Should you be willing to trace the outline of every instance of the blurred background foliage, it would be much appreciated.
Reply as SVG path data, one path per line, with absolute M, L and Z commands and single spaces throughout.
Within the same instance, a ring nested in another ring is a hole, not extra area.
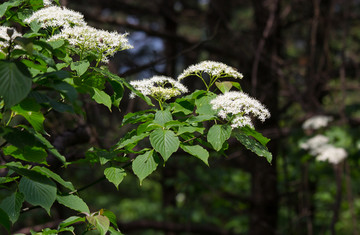
M 257 98 L 271 110 L 272 118 L 263 124 L 258 124 L 257 129 L 270 139 L 269 148 L 275 158 L 270 166 L 264 158 L 257 157 L 235 142 L 230 144 L 225 156 L 215 152 L 209 160 L 210 168 L 198 160 L 179 153 L 140 185 L 137 178 L 129 172 L 117 190 L 111 183 L 103 181 L 81 192 L 81 196 L 95 212 L 103 208 L 111 210 L 118 216 L 121 231 L 126 234 L 295 234 L 359 234 L 360 204 L 360 140 L 359 136 L 360 112 L 360 52 L 360 0 L 256 0 L 252 1 L 222 0 L 63 0 L 62 5 L 83 13 L 90 25 L 100 28 L 130 33 L 129 38 L 134 49 L 118 53 L 110 63 L 111 70 L 129 80 L 145 78 L 155 75 L 165 75 L 175 77 L 189 65 L 204 60 L 221 61 L 236 68 L 245 75 L 241 82 L 244 91 Z M 90 146 L 109 147 L 133 127 L 128 126 L 118 129 L 124 114 L 143 109 L 146 104 L 138 99 L 130 100 L 126 94 L 120 108 L 110 113 L 107 108 L 87 101 L 90 97 L 83 97 L 88 116 L 84 119 L 77 116 L 52 116 L 46 124 L 46 129 L 52 136 L 52 143 L 70 160 L 80 160 Z M 325 114 L 334 118 L 329 127 L 322 130 L 336 146 L 345 148 L 349 158 L 336 166 L 326 162 L 319 162 L 299 147 L 300 143 L 314 133 L 305 132 L 301 127 L 305 119 L 318 114 Z M 53 220 L 40 210 L 34 210 L 22 214 L 14 230 L 24 232 L 54 226 L 71 214 L 65 209 L 55 205 L 52 209 Z M 58 173 L 69 179 L 79 188 L 102 177 L 103 171 L 98 165 L 89 166 L 78 163 L 65 170 L 59 168 Z M 200 86 L 200 81 L 187 79 L 185 84 L 193 90 Z

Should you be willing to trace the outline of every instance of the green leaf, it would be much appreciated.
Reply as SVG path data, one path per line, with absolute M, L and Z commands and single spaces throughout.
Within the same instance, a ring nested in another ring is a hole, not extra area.
M 124 234 L 112 227 L 109 228 L 110 234 L 111 235 L 124 235 Z
M 114 93 L 111 97 L 112 101 L 112 103 L 114 106 L 119 108 L 121 100 L 122 100 L 124 93 L 124 89 L 123 85 L 115 81 L 111 80 L 109 81 L 113 89 Z
M 209 102 L 217 96 L 213 93 L 208 93 L 207 95 L 203 96 L 202 97 L 195 100 L 196 109 L 196 113 L 197 113 L 200 115 L 216 115 L 217 111 L 213 109 L 212 110 L 212 106 Z
M 96 68 L 92 68 L 96 71 L 109 78 L 110 79 L 118 82 L 129 89 L 132 93 L 133 92 L 147 103 L 148 105 L 153 106 L 154 106 L 152 103 L 150 98 L 144 95 L 133 87 L 132 85 L 123 78 L 120 77 L 114 74 L 109 71 L 102 69 Z
M 86 203 L 79 197 L 75 195 L 67 195 L 65 196 L 57 195 L 56 200 L 61 204 L 67 207 L 76 211 L 81 212 L 90 213 L 90 211 Z
M 42 174 L 54 180 L 63 186 L 67 188 L 72 191 L 76 190 L 75 189 L 72 183 L 64 180 L 61 177 L 61 176 L 55 173 L 49 169 L 45 167 L 36 166 L 31 169 Z
M 87 60 L 83 60 L 85 61 L 80 61 L 72 62 L 70 66 L 71 70 L 72 70 L 76 71 L 78 76 L 80 76 L 84 74 L 87 70 L 89 68 L 90 64 Z
M 173 120 L 172 116 L 169 110 L 158 110 L 155 114 L 154 122 L 162 126 L 166 125 L 164 124 L 166 123 Z
M 11 8 L 16 7 L 23 3 L 23 0 L 14 0 L 12 1 L 8 1 L 1 4 L 0 5 L 0 18 L 3 17 L 6 11 Z
M 236 133 L 235 135 L 236 139 L 240 141 L 248 150 L 250 150 L 259 156 L 265 157 L 270 164 L 272 160 L 272 156 L 271 152 L 268 151 L 268 149 L 257 141 L 244 134 Z
M 184 133 L 189 133 L 200 132 L 198 133 L 203 134 L 204 130 L 206 129 L 202 127 L 185 126 L 180 126 L 178 130 L 177 135 L 180 135 Z
M 225 141 L 226 141 L 230 138 L 232 130 L 230 126 L 228 125 L 213 125 L 209 130 L 208 134 L 207 135 L 207 140 L 213 147 L 216 151 L 219 151 L 222 147 Z
M 206 121 L 213 120 L 217 117 L 213 115 L 199 115 L 197 116 L 193 116 L 191 117 L 187 120 L 185 121 L 188 122 L 188 123 L 193 125 L 195 124 Z
M 189 145 L 185 145 L 181 144 L 180 147 L 186 152 L 198 158 L 204 162 L 205 164 L 209 166 L 208 161 L 209 156 L 209 152 L 205 149 L 199 145 L 195 145 L 191 146 Z
M 103 91 L 96 88 L 92 88 L 92 99 L 96 101 L 97 103 L 105 105 L 111 112 L 112 101 L 111 98 L 108 94 Z
M 33 99 L 26 99 L 21 102 L 21 103 L 14 106 L 10 109 L 17 115 L 20 115 L 24 117 L 33 127 L 36 131 L 40 132 L 44 132 L 43 121 L 44 123 L 45 118 L 41 112 L 40 113 L 41 106 Z
M 134 145 L 138 143 L 141 140 L 150 135 L 146 132 L 138 135 L 130 135 L 132 136 L 125 135 L 125 137 L 121 139 L 120 140 L 117 144 L 117 145 L 116 149 L 120 149 L 125 147 L 129 145 Z M 132 134 L 135 134 L 135 132 L 132 132 Z
M 66 158 L 58 152 L 58 151 L 47 139 L 43 137 L 40 133 L 36 132 L 32 129 L 24 126 L 25 129 L 29 132 L 34 135 L 34 137 L 46 147 L 46 150 L 56 157 L 59 160 L 63 163 L 66 163 Z
M 152 110 L 144 110 L 146 111 L 141 111 L 133 113 L 129 113 L 124 116 L 122 123 L 122 125 L 129 124 L 129 123 L 133 124 L 137 123 L 142 122 L 152 121 L 154 118 L 154 114 L 148 112 Z
M 230 91 L 233 85 L 232 86 L 232 82 L 226 81 L 222 82 L 215 82 L 215 84 L 220 91 L 224 94 L 226 92 Z
M 137 156 L 133 162 L 132 163 L 132 167 L 134 174 L 138 177 L 140 181 L 140 186 L 142 183 L 142 181 L 154 171 L 155 171 L 158 165 L 158 163 L 155 158 L 154 151 L 152 150 L 150 151 L 148 151 L 141 155 Z
M 169 130 L 157 129 L 150 134 L 150 142 L 152 146 L 156 151 L 160 153 L 164 160 L 166 162 L 171 155 L 179 148 L 180 142 L 178 138 L 173 131 Z
M 74 102 L 77 100 L 78 94 L 78 93 L 74 87 L 68 83 L 63 81 L 59 82 L 55 82 L 54 84 L 51 84 L 51 87 L 58 91 L 66 97 L 69 101 Z
M 25 200 L 31 204 L 35 206 L 42 206 L 50 215 L 50 209 L 56 198 L 56 191 L 57 191 L 55 183 L 46 177 L 41 175 L 30 178 L 26 177 L 22 177 L 19 184 L 19 191 L 24 194 Z
M 173 112 L 176 113 L 182 112 L 184 115 L 188 115 L 193 113 L 194 107 L 194 105 L 190 103 L 190 102 L 183 99 L 177 99 L 175 103 L 173 105 Z
M 0 61 L 0 97 L 3 97 L 6 107 L 10 107 L 18 103 L 22 100 L 29 94 L 31 87 L 32 82 L 30 73 L 25 65 L 19 62 Z
M 46 162 L 47 152 L 43 148 L 35 146 L 31 146 L 27 145 L 21 148 L 13 145 L 10 145 L 2 149 L 5 155 L 9 155 L 17 159 L 23 160 L 29 162 L 33 162 L 37 163 L 46 164 Z
M 109 229 L 110 223 L 109 219 L 105 216 L 101 215 L 97 215 L 95 216 L 86 216 L 86 217 L 90 224 L 94 225 L 98 231 L 99 231 L 101 235 L 105 235 L 106 233 Z
M 11 222 L 8 215 L 5 211 L 0 208 L 0 223 L 10 234 Z
M 254 137 L 257 140 L 264 146 L 266 146 L 266 145 L 270 140 L 270 139 L 265 137 L 260 133 L 253 129 L 247 126 L 241 128 L 242 134 L 243 132 L 246 136 L 247 135 Z
M 75 223 L 81 222 L 85 222 L 85 218 L 83 217 L 76 216 L 72 216 L 68 218 L 60 223 L 59 226 L 60 228 L 64 228 L 69 226 Z
M 10 221 L 13 223 L 15 223 L 18 219 L 22 205 L 24 201 L 24 196 L 23 194 L 18 192 L 14 192 L 14 193 L 7 197 L 1 202 L 0 207 L 0 208 L 6 212 L 9 217 Z
M 118 228 L 116 215 L 112 212 L 108 210 L 103 210 L 103 211 L 102 215 L 106 216 L 114 227 L 117 228 Z
M 123 179 L 126 175 L 126 173 L 124 169 L 116 167 L 109 167 L 104 170 L 104 174 L 106 178 L 107 178 L 109 182 L 113 183 L 118 190 L 118 186 L 122 181 Z

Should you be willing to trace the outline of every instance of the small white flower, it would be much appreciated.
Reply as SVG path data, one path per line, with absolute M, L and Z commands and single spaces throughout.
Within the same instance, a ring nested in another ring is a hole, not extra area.
M 339 148 L 329 144 L 329 138 L 323 135 L 316 135 L 300 145 L 301 148 L 309 151 L 310 155 L 316 156 L 316 160 L 321 161 L 327 161 L 333 164 L 337 164 L 344 160 L 347 156 L 347 152 L 343 148 Z
M 184 85 L 177 81 L 169 77 L 163 76 L 153 76 L 152 78 L 134 81 L 131 81 L 130 84 L 144 95 L 146 96 L 150 96 L 156 99 L 167 100 L 173 97 L 180 95 L 180 94 L 188 92 L 188 90 Z M 135 97 L 135 93 L 131 93 L 130 97 L 133 98 Z
M 117 51 L 121 51 L 127 49 L 133 48 L 134 47 L 128 43 L 127 34 L 121 34 L 117 32 L 111 32 L 103 30 L 100 30 L 90 26 L 76 26 L 72 27 L 65 27 L 60 33 L 55 35 L 48 40 L 53 41 L 59 39 L 63 39 L 68 41 L 70 45 L 79 48 L 83 51 L 96 51 L 102 54 L 102 62 L 106 63 L 109 61 L 109 57 L 113 56 Z
M 54 1 L 50 0 L 43 0 L 43 4 L 44 6 L 48 6 L 52 5 L 52 2 Z
M 305 130 L 310 130 L 308 129 L 315 130 L 316 130 L 320 128 L 325 127 L 327 126 L 329 122 L 333 120 L 333 118 L 329 116 L 319 115 L 315 116 L 314 116 L 308 119 L 303 123 L 302 128 Z
M 311 155 L 316 155 L 321 147 L 329 143 L 329 138 L 323 135 L 321 135 L 319 134 L 309 139 L 304 143 L 300 144 L 300 147 L 305 150 L 311 150 L 309 151 L 314 154 Z
M 246 125 L 253 127 L 250 116 L 256 117 L 263 122 L 270 117 L 270 113 L 263 104 L 262 104 L 257 100 L 249 96 L 243 92 L 234 91 L 230 91 L 218 96 L 210 102 L 213 109 L 218 111 L 218 116 L 224 119 L 228 118 L 232 118 L 232 128 L 242 127 Z
M 333 164 L 337 164 L 344 160 L 347 156 L 347 152 L 342 148 L 335 147 L 331 145 L 327 145 L 327 147 L 324 147 L 321 152 L 316 157 L 317 160 L 320 161 L 327 161 Z
M 186 69 L 179 75 L 177 79 L 180 81 L 186 77 L 194 75 L 197 76 L 201 76 L 203 72 L 204 73 L 207 73 L 210 77 L 218 79 L 219 78 L 230 77 L 237 78 L 241 79 L 244 76 L 235 69 L 225 64 L 220 62 L 208 61 L 203 61 L 203 62 L 193 65 L 190 66 Z
M 4 51 L 3 50 L 9 46 L 9 42 L 10 40 L 14 40 L 17 37 L 21 37 L 22 35 L 15 30 L 17 29 L 10 27 L 4 26 L 0 26 L 0 38 L 4 39 L 5 41 L 0 40 L 0 51 L 4 53 Z M 19 46 L 15 46 L 15 48 L 20 48 Z M 9 37 L 9 33 L 10 31 L 10 35 Z
M 24 22 L 28 24 L 29 24 L 34 21 L 38 22 L 40 24 L 42 28 L 53 27 L 58 27 L 75 26 L 73 25 L 81 26 L 85 26 L 86 22 L 84 21 L 84 17 L 81 13 L 68 9 L 64 7 L 54 6 L 48 6 L 50 7 L 43 8 L 33 13 L 30 17 L 25 19 Z

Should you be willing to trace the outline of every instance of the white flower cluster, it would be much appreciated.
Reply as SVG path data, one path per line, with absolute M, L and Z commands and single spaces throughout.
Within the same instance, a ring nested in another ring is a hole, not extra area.
M 322 135 L 316 135 L 300 145 L 301 149 L 308 150 L 310 154 L 316 157 L 316 160 L 321 161 L 327 161 L 333 164 L 337 164 L 344 160 L 347 156 L 347 153 L 345 149 L 337 147 L 334 146 L 329 143 L 329 139 L 326 136 Z
M 117 51 L 134 48 L 129 43 L 127 37 L 126 39 L 127 34 L 121 34 L 117 32 L 111 32 L 94 28 L 90 26 L 75 26 L 73 27 L 65 27 L 60 33 L 55 35 L 48 40 L 51 41 L 59 39 L 63 39 L 68 41 L 72 45 L 79 48 L 84 51 L 93 50 L 98 52 L 102 54 L 102 62 L 108 63 L 109 57 L 114 55 Z
M 218 110 L 218 116 L 224 119 L 230 116 L 232 129 L 247 126 L 253 127 L 251 116 L 257 117 L 259 119 L 263 122 L 270 117 L 270 112 L 266 109 L 264 105 L 257 100 L 249 96 L 243 92 L 234 91 L 230 91 L 218 96 L 210 102 L 214 110 Z
M 129 83 L 135 88 L 140 91 L 143 95 L 148 96 L 150 96 L 158 100 L 167 100 L 173 97 L 180 95 L 180 94 L 188 92 L 188 90 L 184 85 L 177 81 L 169 77 L 163 76 L 154 76 L 150 78 L 142 80 L 132 81 Z M 134 93 L 133 92 L 130 96 L 132 98 L 136 97 Z
M 193 65 L 190 66 L 186 69 L 179 75 L 177 79 L 180 81 L 186 77 L 194 75 L 201 75 L 203 72 L 208 74 L 210 77 L 217 78 L 231 77 L 240 79 L 243 78 L 243 75 L 233 68 L 225 64 L 220 62 L 208 61 L 203 61 L 203 62 Z
M 334 119 L 332 117 L 323 115 L 316 115 L 318 116 L 314 116 L 308 119 L 303 123 L 302 128 L 305 130 L 316 130 L 327 126 L 329 122 L 330 122 Z
M 54 1 L 50 0 L 43 0 L 43 4 L 44 6 L 48 6 L 52 5 L 52 2 Z
M 4 39 L 6 41 L 0 40 L 0 52 L 4 52 L 3 50 L 9 46 L 9 42 L 10 40 L 14 40 L 17 37 L 21 37 L 22 35 L 15 30 L 17 29 L 10 27 L 4 26 L 0 26 L 0 38 Z M 15 46 L 18 47 L 20 46 Z
M 86 22 L 84 21 L 84 17 L 81 13 L 68 9 L 64 7 L 54 6 L 48 6 L 50 7 L 43 8 L 35 12 L 29 17 L 24 20 L 24 22 L 29 24 L 34 21 L 38 22 L 41 26 L 42 28 L 53 27 L 58 27 L 75 26 L 73 25 L 81 26 L 85 26 Z

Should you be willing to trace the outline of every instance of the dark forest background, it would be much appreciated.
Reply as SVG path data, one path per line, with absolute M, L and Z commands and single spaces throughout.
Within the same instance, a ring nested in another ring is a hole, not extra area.
M 209 160 L 210 168 L 197 159 L 174 156 L 166 165 L 155 172 L 140 186 L 137 178 L 129 173 L 117 190 L 111 183 L 103 181 L 81 192 L 81 197 L 91 206 L 90 210 L 109 209 L 117 215 L 121 231 L 125 234 L 249 234 L 253 235 L 290 234 L 359 234 L 360 204 L 359 138 L 360 110 L 360 55 L 360 0 L 154 0 L 150 1 L 132 0 L 69 0 L 61 2 L 64 6 L 83 13 L 89 24 L 98 28 L 128 32 L 130 41 L 134 49 L 118 53 L 110 64 L 111 71 L 129 80 L 144 78 L 159 74 L 175 77 L 191 64 L 206 60 L 220 61 L 238 69 L 245 76 L 240 82 L 244 91 L 257 98 L 268 107 L 273 116 L 263 124 L 259 123 L 257 129 L 272 140 L 268 146 L 274 157 L 272 164 L 246 150 L 235 141 L 231 143 L 226 156 L 213 155 Z M 52 143 L 70 160 L 80 159 L 90 146 L 110 147 L 132 127 L 126 127 L 116 132 L 124 114 L 143 109 L 145 104 L 139 100 L 129 99 L 126 94 L 119 111 L 115 110 L 111 113 L 104 107 L 86 102 L 87 119 L 70 116 L 54 116 L 52 121 L 46 124 L 53 136 Z M 335 117 L 330 132 L 350 154 L 344 163 L 334 166 L 326 162 L 317 162 L 299 147 L 300 140 L 308 135 L 300 128 L 304 120 L 319 113 Z M 28 232 L 31 228 L 36 230 L 46 227 L 56 227 L 60 221 L 70 216 L 68 211 L 62 207 L 53 206 L 52 219 L 39 209 L 21 215 L 18 225 L 19 232 Z M 103 172 L 97 164 L 92 167 L 77 165 L 65 171 L 65 178 L 71 178 L 77 188 L 101 177 Z M 197 87 L 197 82 L 187 80 L 188 86 Z M 38 227 L 27 227 L 36 223 Z

